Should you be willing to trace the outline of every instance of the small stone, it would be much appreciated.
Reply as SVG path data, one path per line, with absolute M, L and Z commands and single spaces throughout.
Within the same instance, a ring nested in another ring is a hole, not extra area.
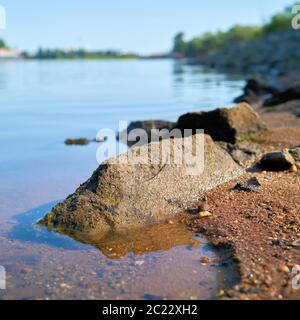
M 258 192 L 259 188 L 261 185 L 257 178 L 255 177 L 253 177 L 244 183 L 237 183 L 233 190 L 249 192 Z
M 294 247 L 300 247 L 300 239 L 296 240 L 294 242 L 293 241 L 291 245 Z
M 143 260 L 138 260 L 140 261 L 136 261 L 135 264 L 135 265 L 139 266 L 141 266 L 145 263 L 144 262 Z
M 172 220 L 168 220 L 168 224 L 170 225 L 174 225 L 174 221 Z
M 203 212 L 198 213 L 198 217 L 201 218 L 208 217 L 212 215 L 210 212 L 206 211 L 201 211 Z
M 217 295 L 217 297 L 224 297 L 226 295 L 224 290 L 220 290 Z
M 294 173 L 298 172 L 298 169 L 296 165 L 292 165 L 288 171 L 288 172 L 293 173 Z
M 280 267 L 280 271 L 284 272 L 285 273 L 289 273 L 290 272 L 289 268 L 285 265 Z
M 263 170 L 261 173 L 261 174 L 266 175 L 267 173 L 267 171 Z
M 209 264 L 210 261 L 208 257 L 202 257 L 200 260 L 201 264 L 205 265 Z

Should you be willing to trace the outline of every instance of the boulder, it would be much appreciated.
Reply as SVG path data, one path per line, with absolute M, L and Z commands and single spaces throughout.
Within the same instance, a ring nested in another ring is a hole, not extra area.
M 112 229 L 117 230 L 128 227 L 137 227 L 164 220 L 177 214 L 186 209 L 186 204 L 201 199 L 206 191 L 237 177 L 244 173 L 240 166 L 234 162 L 230 155 L 216 144 L 208 135 L 199 134 L 183 138 L 164 140 L 137 147 L 131 148 L 129 152 L 108 160 L 101 165 L 86 182 L 81 185 L 77 190 L 64 201 L 53 208 L 40 223 L 50 228 L 54 228 L 61 232 L 69 232 L 78 231 L 88 233 L 104 234 Z M 194 157 L 196 168 L 188 164 L 179 164 L 175 161 L 174 152 L 176 148 L 183 148 L 185 155 L 195 155 L 195 150 L 201 150 L 204 141 L 204 154 Z M 202 158 L 204 163 L 204 170 L 197 170 Z M 137 163 L 128 163 L 127 158 L 135 160 L 139 159 Z M 152 155 L 149 159 L 150 150 Z M 154 150 L 159 150 L 156 154 Z
M 177 127 L 182 130 L 187 129 L 192 129 L 195 134 L 196 129 L 204 129 L 205 133 L 209 134 L 215 141 L 223 141 L 231 143 L 235 143 L 240 140 L 246 139 L 251 135 L 266 129 L 266 125 L 261 119 L 259 115 L 246 103 L 241 103 L 229 109 L 222 108 L 207 112 L 200 112 L 188 113 L 180 117 L 177 123 Z
M 263 80 L 259 78 L 252 78 L 247 81 L 246 85 L 243 90 L 244 90 L 244 94 L 234 100 L 235 103 L 239 103 L 244 102 L 248 103 L 252 106 L 254 107 L 258 107 L 262 106 L 264 99 L 268 98 L 269 96 L 278 92 L 278 89 L 270 85 L 270 84 Z
M 138 140 L 139 134 L 138 132 L 134 133 L 133 131 L 131 134 L 131 138 L 129 142 L 128 138 L 128 134 L 132 131 L 137 129 L 141 129 L 145 130 L 148 138 L 147 142 L 156 141 L 159 134 L 159 131 L 164 129 L 171 130 L 175 127 L 176 123 L 168 121 L 160 120 L 146 120 L 144 121 L 135 121 L 130 123 L 127 129 L 123 131 L 118 134 L 117 139 L 123 142 L 129 146 L 131 146 Z M 163 134 L 162 133 L 161 138 L 165 138 Z M 152 141 L 151 138 L 151 132 L 152 134 Z M 168 136 L 167 134 L 166 137 Z
M 290 169 L 295 163 L 295 159 L 293 157 L 290 153 L 288 149 L 283 149 L 285 150 L 279 151 L 269 152 L 263 155 L 260 161 L 260 166 L 264 169 L 270 171 L 282 171 Z
M 244 88 L 245 93 L 251 92 L 259 96 L 263 96 L 267 94 L 274 94 L 278 92 L 278 89 L 273 86 L 270 85 L 270 84 L 263 80 L 258 78 L 253 78 L 248 80 L 246 85 Z
M 297 86 L 290 88 L 280 92 L 276 93 L 270 97 L 271 98 L 265 100 L 263 106 L 266 107 L 272 107 L 278 105 L 283 104 L 290 101 L 295 100 L 300 100 L 300 86 Z

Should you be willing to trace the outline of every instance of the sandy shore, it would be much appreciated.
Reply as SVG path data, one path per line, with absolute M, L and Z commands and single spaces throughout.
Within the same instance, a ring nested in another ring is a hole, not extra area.
M 207 209 L 213 214 L 208 218 L 194 219 L 189 223 L 193 230 L 203 232 L 214 245 L 230 247 L 232 251 L 232 255 L 237 264 L 241 277 L 241 282 L 233 288 L 224 292 L 220 292 L 220 297 L 234 299 L 300 299 L 300 290 L 292 289 L 292 271 L 293 267 L 300 264 L 300 247 L 294 246 L 296 240 L 300 240 L 300 223 L 299 219 L 300 205 L 300 170 L 296 173 L 284 172 L 264 172 L 252 165 L 248 167 L 248 173 L 244 177 L 218 187 L 211 191 L 207 192 Z M 294 147 L 300 144 L 300 119 L 291 114 L 283 112 L 267 112 L 263 110 L 258 110 L 269 127 L 269 131 L 259 135 L 252 140 L 250 144 L 263 152 L 270 150 L 279 150 L 286 147 Z M 252 177 L 256 177 L 261 185 L 258 192 L 248 192 L 232 190 L 236 183 L 245 181 Z

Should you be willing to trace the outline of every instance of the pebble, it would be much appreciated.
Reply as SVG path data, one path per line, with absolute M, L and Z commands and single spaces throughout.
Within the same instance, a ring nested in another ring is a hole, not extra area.
M 292 241 L 292 246 L 295 247 L 300 247 L 300 239 L 297 240 L 293 242 Z
M 289 268 L 285 265 L 280 267 L 280 271 L 284 272 L 285 273 L 289 273 L 290 272 Z
M 71 287 L 71 286 L 65 283 L 61 283 L 60 286 L 62 288 L 70 289 Z
M 145 261 L 141 260 L 140 261 L 136 261 L 135 264 L 135 265 L 140 266 L 142 266 L 143 265 Z
M 225 295 L 225 291 L 224 290 L 220 290 L 217 295 L 219 297 L 224 297 Z
M 292 165 L 290 169 L 288 171 L 291 173 L 297 173 L 298 171 L 298 169 L 296 165 Z
M 200 260 L 201 264 L 205 265 L 209 264 L 209 260 L 210 261 L 208 257 L 202 257 Z
M 203 212 L 198 213 L 198 217 L 201 218 L 208 217 L 212 215 L 210 212 L 206 211 L 201 211 Z

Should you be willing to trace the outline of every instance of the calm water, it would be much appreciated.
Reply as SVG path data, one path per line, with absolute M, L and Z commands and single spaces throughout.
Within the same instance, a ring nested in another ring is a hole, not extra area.
M 238 79 L 210 72 L 205 72 L 199 67 L 180 66 L 169 60 L 150 61 L 32 61 L 4 62 L 0 64 L 0 231 L 0 265 L 4 265 L 8 272 L 8 290 L 0 293 L 0 298 L 98 298 L 115 297 L 136 298 L 167 297 L 178 298 L 186 297 L 207 298 L 211 292 L 203 289 L 211 286 L 214 291 L 217 286 L 210 284 L 204 287 L 191 285 L 186 291 L 178 290 L 186 279 L 179 277 L 173 288 L 163 289 L 159 284 L 164 272 L 160 271 L 169 259 L 186 259 L 187 265 L 182 265 L 176 272 L 183 275 L 191 269 L 186 266 L 193 265 L 193 272 L 186 283 L 198 283 L 199 272 L 196 261 L 206 249 L 202 246 L 194 251 L 189 250 L 191 235 L 172 249 L 156 248 L 152 253 L 142 253 L 144 262 L 135 263 L 140 259 L 131 246 L 117 262 L 97 249 L 34 227 L 33 223 L 52 207 L 54 201 L 64 198 L 86 179 L 97 166 L 96 157 L 97 144 L 93 144 L 83 147 L 65 147 L 64 139 L 82 137 L 93 138 L 101 127 L 117 130 L 119 120 L 161 119 L 174 120 L 187 111 L 207 110 L 222 106 L 230 106 L 233 98 L 239 94 L 244 83 Z M 218 273 L 210 266 L 206 266 L 212 284 Z M 131 271 L 138 280 L 139 285 L 133 286 L 130 280 Z M 79 270 L 76 279 L 72 278 L 75 264 Z M 145 286 L 151 283 L 153 288 L 146 291 Z M 95 278 L 101 280 L 95 289 Z M 218 257 L 211 253 L 212 259 Z M 108 269 L 110 273 L 104 277 Z

